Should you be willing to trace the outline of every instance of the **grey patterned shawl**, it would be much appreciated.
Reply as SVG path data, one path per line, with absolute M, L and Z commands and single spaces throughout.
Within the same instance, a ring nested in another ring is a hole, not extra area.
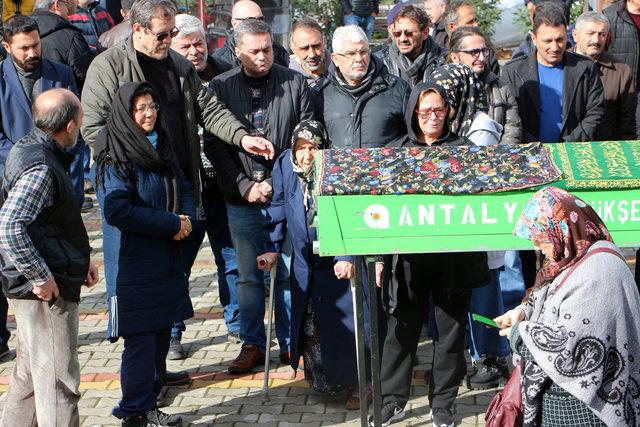
M 535 426 L 543 391 L 551 380 L 588 406 L 607 426 L 640 426 L 640 297 L 633 276 L 625 263 L 613 254 L 601 253 L 591 257 L 578 267 L 556 293 L 551 293 L 567 272 L 560 274 L 549 286 L 545 286 L 532 293 L 527 304 L 519 307 L 525 310 L 527 320 L 517 324 L 519 333 L 534 360 L 525 364 L 523 377 L 524 391 L 523 395 L 525 426 Z M 589 248 L 607 247 L 620 251 L 612 242 L 598 241 Z

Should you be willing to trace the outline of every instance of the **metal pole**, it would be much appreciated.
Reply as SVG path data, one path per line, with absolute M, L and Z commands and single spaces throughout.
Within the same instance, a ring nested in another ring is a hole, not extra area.
M 366 339 L 364 327 L 364 313 L 362 289 L 362 265 L 363 261 L 361 257 L 354 257 L 355 276 L 351 281 L 351 289 L 353 304 L 355 332 L 359 392 L 360 406 L 360 419 L 362 427 L 367 427 L 367 398 L 366 396 L 367 382 L 365 344 Z
M 264 376 L 263 389 L 263 401 L 269 401 L 269 376 L 270 354 L 270 346 L 272 334 L 272 325 L 274 301 L 275 285 L 277 270 L 278 258 L 277 258 L 270 270 L 270 288 L 267 311 L 268 313 L 267 330 L 265 350 Z
M 375 261 L 373 257 L 367 257 L 368 283 L 369 318 L 370 322 L 370 333 L 371 339 L 370 346 L 371 356 L 372 399 L 373 411 L 373 421 L 375 427 L 381 427 L 381 412 L 382 402 L 380 378 L 380 360 L 378 334 L 378 305 L 375 266 Z

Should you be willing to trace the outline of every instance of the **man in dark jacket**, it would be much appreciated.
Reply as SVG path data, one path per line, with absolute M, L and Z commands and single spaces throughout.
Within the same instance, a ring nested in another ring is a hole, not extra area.
M 623 0 L 615 3 L 606 8 L 603 12 L 610 22 L 610 28 L 608 53 L 615 55 L 630 67 L 633 73 L 634 81 L 635 84 L 640 76 L 640 41 L 638 35 L 640 28 L 640 1 L 632 0 Z
M 262 272 L 258 269 L 256 257 L 264 252 L 264 245 L 268 238 L 268 230 L 265 226 L 270 220 L 263 205 L 271 199 L 272 192 L 270 175 L 274 163 L 258 156 L 252 156 L 218 140 L 205 139 L 205 153 L 216 167 L 219 185 L 225 197 L 232 240 L 236 250 L 238 270 L 237 295 L 240 308 L 240 337 L 243 343 L 241 352 L 228 368 L 230 373 L 247 373 L 264 361 L 266 344 L 264 325 L 264 282 Z M 252 19 L 244 21 L 237 26 L 234 33 L 236 55 L 240 58 L 242 65 L 215 78 L 211 83 L 219 97 L 235 115 L 257 135 L 262 135 L 274 143 L 276 156 L 289 147 L 293 129 L 300 121 L 313 119 L 313 105 L 309 88 L 304 77 L 299 73 L 273 63 L 272 35 L 270 27 L 262 21 Z M 275 289 L 276 333 L 280 348 L 280 359 L 282 363 L 289 363 L 290 324 L 289 257 L 279 260 Z M 285 242 L 282 253 L 291 254 L 290 243 Z
M 341 0 L 343 19 L 344 25 L 356 25 L 363 29 L 369 41 L 371 40 L 374 28 L 375 21 L 375 17 L 379 12 L 379 0 Z
M 69 66 L 73 71 L 78 91 L 82 90 L 88 68 L 95 55 L 91 50 L 83 36 L 82 31 L 68 21 L 68 16 L 75 11 L 69 9 L 73 6 L 72 2 L 57 0 L 38 0 L 32 18 L 37 22 L 40 32 L 43 57 L 52 60 L 57 61 Z
M 636 94 L 632 71 L 630 67 L 612 55 L 604 51 L 605 44 L 609 30 L 609 22 L 603 14 L 596 12 L 586 12 L 577 19 L 573 33 L 576 44 L 573 51 L 580 54 L 591 58 L 596 63 L 603 86 L 604 102 L 603 126 L 598 127 L 595 140 L 636 140 L 636 124 L 635 120 Z
M 561 142 L 591 141 L 595 138 L 597 127 L 601 124 L 604 111 L 603 87 L 594 63 L 589 59 L 571 52 L 566 52 L 566 21 L 562 9 L 552 2 L 546 2 L 538 5 L 535 12 L 532 39 L 536 47 L 535 55 L 515 59 L 504 65 L 501 80 L 510 86 L 517 102 L 523 130 L 522 141 Z
M 98 50 L 102 51 L 114 46 L 128 37 L 131 33 L 131 24 L 129 18 L 130 10 L 134 0 L 122 0 L 121 3 L 120 15 L 122 16 L 123 20 L 107 31 L 101 34 L 98 40 Z
M 97 51 L 98 40 L 99 36 L 114 26 L 114 22 L 107 10 L 102 7 L 97 0 L 79 0 L 77 9 L 74 14 L 69 15 L 69 21 L 81 30 L 89 46 L 95 51 Z
M 237 271 L 236 253 L 231 240 L 224 197 L 219 188 L 217 173 L 209 160 L 201 153 L 200 177 L 202 185 L 201 193 L 205 220 L 196 219 L 192 221 L 193 228 L 189 239 L 185 241 L 183 248 L 183 260 L 188 278 L 193 264 L 206 233 L 208 237 L 217 268 L 219 298 L 224 310 L 224 318 L 228 333 L 228 341 L 235 343 L 240 343 L 239 334 L 240 329 L 239 310 L 236 293 Z M 177 52 L 192 63 L 204 85 L 207 85 L 215 77 L 220 74 L 220 68 L 215 59 L 208 55 L 205 31 L 199 19 L 187 14 L 178 14 L 176 18 L 176 28 L 180 31 L 172 41 L 172 49 Z M 168 355 L 168 359 L 180 359 L 184 357 L 179 341 L 174 339 Z M 173 328 L 174 338 L 177 338 L 177 328 Z
M 221 64 L 223 72 L 242 65 L 240 60 L 236 55 L 233 31 L 242 21 L 249 19 L 264 20 L 264 16 L 259 5 L 251 0 L 241 0 L 233 5 L 231 23 L 232 29 L 228 32 L 228 36 L 223 47 L 215 51 L 213 55 L 216 60 Z M 274 41 L 273 46 L 274 62 L 285 67 L 289 66 L 289 54 L 283 46 Z
M 19 331 L 17 358 L 4 408 L 1 425 L 5 426 L 47 424 L 70 426 L 79 425 L 78 409 L 80 374 L 77 351 L 78 339 L 78 306 L 82 286 L 93 286 L 98 280 L 97 268 L 90 262 L 89 240 L 76 202 L 68 172 L 73 156 L 64 150 L 76 144 L 82 117 L 82 110 L 79 99 L 67 89 L 52 89 L 41 94 L 35 100 L 33 108 L 34 128 L 15 145 L 8 158 L 4 175 L 3 192 L 7 197 L 0 211 L 0 263 L 2 267 L 2 284 L 5 295 L 12 300 L 12 306 Z
M 390 31 L 393 39 L 392 43 L 376 54 L 382 59 L 390 74 L 400 77 L 412 87 L 427 80 L 435 68 L 445 63 L 445 50 L 437 44 L 429 34 L 428 17 L 423 10 L 412 4 L 403 5 L 394 18 Z
M 449 4 L 449 0 L 424 0 L 424 9 L 432 25 L 431 36 L 439 46 L 445 47 L 448 36 L 444 19 L 446 10 Z
M 404 120 L 405 108 L 410 90 L 408 84 L 400 78 L 389 74 L 381 60 L 370 54 L 369 44 L 365 33 L 358 27 L 346 26 L 335 29 L 332 41 L 332 60 L 335 66 L 319 93 L 323 103 L 323 118 L 332 147 L 351 148 L 373 148 L 401 144 L 406 137 L 407 131 Z

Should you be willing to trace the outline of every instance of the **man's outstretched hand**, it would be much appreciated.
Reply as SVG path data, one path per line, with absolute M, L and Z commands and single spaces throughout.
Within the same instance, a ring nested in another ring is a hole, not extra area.
M 273 159 L 275 153 L 274 148 L 272 143 L 266 139 L 261 137 L 245 135 L 241 140 L 241 144 L 243 149 L 247 152 L 251 154 L 259 155 L 263 156 L 267 160 Z

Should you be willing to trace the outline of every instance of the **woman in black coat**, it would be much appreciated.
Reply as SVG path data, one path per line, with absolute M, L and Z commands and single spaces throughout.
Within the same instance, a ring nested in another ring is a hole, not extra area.
M 465 331 L 470 290 L 488 282 L 488 273 L 486 252 L 470 253 L 436 253 L 395 255 L 385 263 L 384 298 L 389 315 L 387 331 L 381 365 L 381 386 L 383 399 L 382 422 L 386 425 L 404 416 L 404 408 L 409 397 L 414 360 L 419 339 L 431 298 L 435 311 L 435 327 L 438 335 L 434 340 L 433 368 L 430 372 L 428 394 L 434 426 L 453 426 L 454 421 L 452 408 L 459 386 L 466 372 L 465 352 Z M 421 83 L 413 89 L 407 107 L 406 122 L 409 140 L 403 145 L 425 147 L 456 145 L 472 145 L 467 139 L 460 137 L 450 130 L 450 120 L 456 116 L 451 110 L 445 88 L 435 83 Z

